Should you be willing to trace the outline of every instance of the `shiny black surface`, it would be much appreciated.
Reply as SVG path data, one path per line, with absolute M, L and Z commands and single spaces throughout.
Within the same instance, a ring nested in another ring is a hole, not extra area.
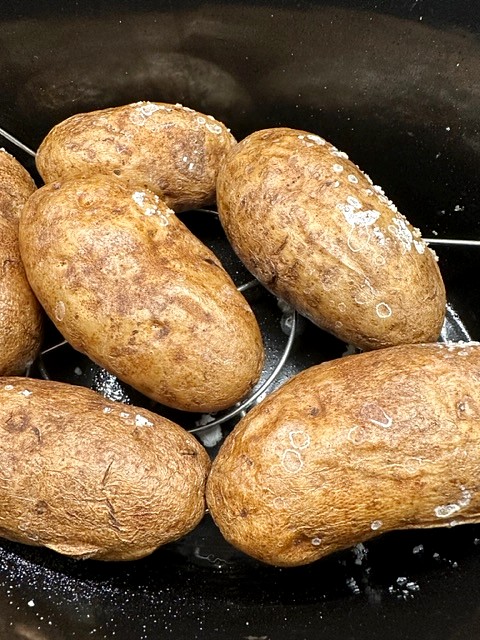
M 257 128 L 282 125 L 299 127 L 324 135 L 352 157 L 427 236 L 480 238 L 480 75 L 480 16 L 476 2 L 420 0 L 303 2 L 107 2 L 89 2 L 4 3 L 0 10 L 0 125 L 34 149 L 53 124 L 75 112 L 144 99 L 180 102 L 222 118 L 239 138 Z M 305 568 L 281 570 L 263 566 L 230 549 L 207 518 L 198 529 L 182 541 L 138 562 L 126 564 L 77 563 L 49 552 L 8 543 L 0 544 L 0 630 L 2 637 L 16 639 L 113 638 L 191 638 L 329 640 L 412 639 L 471 640 L 480 634 L 480 528 L 476 526 L 387 534 L 359 549 L 348 551 Z M 451 304 L 458 315 L 450 314 L 449 337 L 479 339 L 480 250 L 454 247 L 437 249 Z M 287 374 L 320 360 L 341 355 L 346 346 L 307 324 L 295 345 Z M 52 364 L 55 377 L 101 387 L 101 375 L 83 363 L 79 377 L 77 354 L 65 350 Z M 277 357 L 286 337 L 278 328 L 275 301 L 262 299 L 272 338 L 268 346 Z M 209 226 L 206 232 L 224 260 L 229 249 Z M 27 155 L 5 144 L 31 170 L 34 164 Z

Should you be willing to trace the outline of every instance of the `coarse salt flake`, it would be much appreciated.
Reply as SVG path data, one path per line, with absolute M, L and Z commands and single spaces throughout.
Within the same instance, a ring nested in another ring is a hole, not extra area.
M 145 417 L 138 413 L 135 417 L 135 425 L 139 427 L 152 426 L 153 426 L 153 422 L 152 422 Z

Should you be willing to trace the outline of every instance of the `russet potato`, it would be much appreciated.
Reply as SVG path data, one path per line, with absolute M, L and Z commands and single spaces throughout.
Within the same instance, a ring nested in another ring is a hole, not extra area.
M 21 375 L 33 361 L 39 350 L 42 337 L 42 310 L 31 289 L 27 280 L 21 259 L 18 243 L 18 222 L 23 206 L 36 187 L 30 175 L 16 159 L 4 150 L 0 150 L 0 316 L 0 375 Z
M 317 135 L 287 128 L 259 130 L 243 140 L 231 150 L 220 169 L 217 182 L 217 201 L 221 222 L 233 247 L 246 266 L 265 286 L 319 326 L 345 341 L 363 349 L 374 349 L 398 344 L 436 341 L 440 333 L 445 311 L 445 289 L 434 255 L 422 239 L 419 230 L 412 227 L 383 193 L 346 155 Z
M 213 464 L 207 485 L 207 502 L 210 512 L 226 539 L 244 552 L 264 562 L 283 567 L 305 564 L 392 530 L 431 527 L 480 522 L 480 343 L 403 345 L 326 362 L 300 373 L 250 411 L 227 438 Z
M 21 254 L 30 283 L 46 312 L 72 346 L 141 392 L 162 404 L 187 411 L 212 412 L 229 407 L 245 396 L 259 378 L 263 363 L 263 348 L 261 334 L 253 312 L 215 255 L 197 239 L 157 195 L 119 182 L 114 177 L 100 176 L 51 183 L 39 189 L 28 201 L 21 217 L 20 230 Z
M 0 263 L 1 267 L 0 288 L 0 375 L 21 375 L 34 360 L 39 350 L 42 337 L 42 310 L 29 285 L 21 259 L 18 243 L 18 236 L 15 224 L 0 217 Z
M 205 511 L 204 487 L 210 464 L 208 454 L 193 436 L 177 425 L 147 410 L 111 401 L 88 389 L 51 381 L 6 377 L 0 379 L 0 467 L 2 471 L 0 486 L 0 536 L 26 544 L 48 547 L 60 553 L 79 558 L 93 558 L 101 560 L 133 560 L 150 554 L 159 546 L 183 536 L 197 525 Z
M 224 124 L 210 116 L 181 105 L 155 102 L 140 102 L 132 104 L 84 113 L 76 114 L 54 126 L 41 143 L 36 158 L 38 171 L 46 183 L 69 178 L 94 176 L 100 174 L 111 176 L 119 181 L 139 190 L 148 189 L 160 196 L 175 212 L 215 204 L 215 183 L 219 165 L 236 141 Z
M 3 149 L 0 149 L 0 217 L 17 225 L 24 204 L 31 194 L 36 190 L 36 186 L 32 178 L 25 168 L 12 156 Z

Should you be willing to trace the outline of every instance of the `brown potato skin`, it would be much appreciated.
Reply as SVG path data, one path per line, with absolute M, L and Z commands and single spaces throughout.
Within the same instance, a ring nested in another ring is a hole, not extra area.
M 36 189 L 35 183 L 23 166 L 12 156 L 3 149 L 0 149 L 0 263 L 1 267 L 0 278 L 0 375 L 18 375 L 23 373 L 28 365 L 34 360 L 38 352 L 42 337 L 42 310 L 28 283 L 20 255 L 18 243 L 18 222 L 21 211 L 28 198 Z
M 285 128 L 257 131 L 239 143 L 228 155 L 219 172 L 217 183 L 217 203 L 221 221 L 230 242 L 249 270 L 274 294 L 284 299 L 316 324 L 347 342 L 366 350 L 402 344 L 435 341 L 440 333 L 445 311 L 445 289 L 434 255 L 421 239 L 419 231 L 413 228 L 369 178 L 341 152 L 318 136 L 302 131 Z
M 156 102 L 140 102 L 132 104 L 74 115 L 53 127 L 42 142 L 37 152 L 36 161 L 37 169 L 46 183 L 69 178 L 93 176 L 97 174 L 109 175 L 132 187 L 151 190 L 158 195 L 176 212 L 213 204 L 215 200 L 215 183 L 219 165 L 236 140 L 222 123 L 209 116 L 180 105 Z
M 204 487 L 210 464 L 208 454 L 193 436 L 177 425 L 147 410 L 111 401 L 88 389 L 51 381 L 7 377 L 0 380 L 0 464 L 2 471 L 0 494 L 0 535 L 8 539 L 32 545 L 47 547 L 70 556 L 103 560 L 133 560 L 149 554 L 161 545 L 179 538 L 194 528 L 204 515 Z
M 87 179 L 53 183 L 40 188 L 29 200 L 21 216 L 20 243 L 22 256 L 31 286 L 50 318 L 72 346 L 144 394 L 163 404 L 187 411 L 213 412 L 229 407 L 246 395 L 259 378 L 263 363 L 263 347 L 260 331 L 253 312 L 214 254 L 200 242 L 155 194 L 139 191 L 105 176 Z
M 29 196 L 36 190 L 36 186 L 32 178 L 25 168 L 12 156 L 3 149 L 0 149 L 0 215 L 2 218 L 17 224 L 22 209 Z
M 480 343 L 464 345 L 404 345 L 370 352 L 324 363 L 300 373 L 247 414 L 227 438 L 213 464 L 207 485 L 207 505 L 215 521 L 228 541 L 246 553 L 264 562 L 281 566 L 292 566 L 306 564 L 390 530 L 480 522 Z
M 1 267 L 0 288 L 0 375 L 19 375 L 23 373 L 28 365 L 32 363 L 38 352 L 42 337 L 42 310 L 29 285 L 21 259 L 18 243 L 18 237 L 15 223 L 4 219 L 0 218 L 0 263 Z

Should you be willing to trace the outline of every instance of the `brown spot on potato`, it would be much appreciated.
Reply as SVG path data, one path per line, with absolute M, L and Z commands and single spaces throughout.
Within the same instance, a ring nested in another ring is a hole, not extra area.
M 39 515 L 43 515 L 47 513 L 49 510 L 49 506 L 47 502 L 43 500 L 37 500 L 35 504 L 34 509 L 35 513 Z
M 480 419 L 480 414 L 479 407 L 473 398 L 469 395 L 465 395 L 457 402 L 456 407 L 456 411 L 457 417 L 463 420 L 466 419 Z
M 5 423 L 5 430 L 11 433 L 21 433 L 25 431 L 29 428 L 30 424 L 30 417 L 28 414 L 18 413 L 12 413 L 8 418 Z

